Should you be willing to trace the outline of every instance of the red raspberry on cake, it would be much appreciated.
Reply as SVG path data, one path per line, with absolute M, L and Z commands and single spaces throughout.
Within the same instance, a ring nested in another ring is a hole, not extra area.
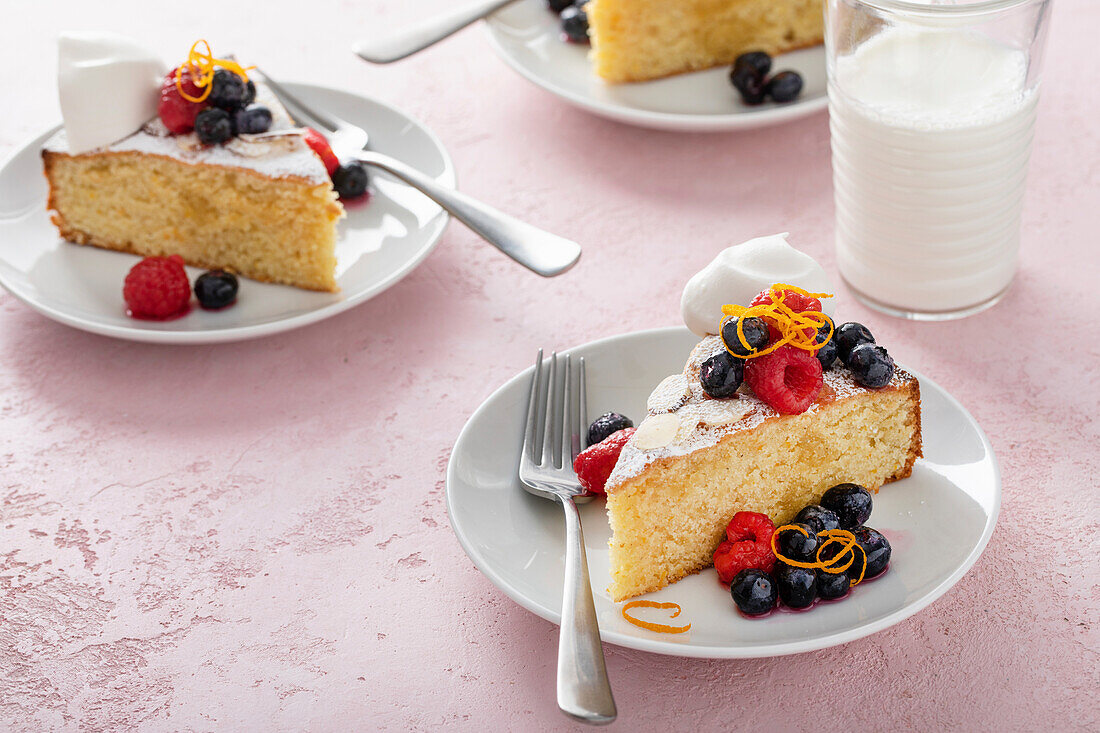
M 790 289 L 781 288 L 777 291 L 783 294 L 782 301 L 785 306 L 796 313 L 811 311 L 821 312 L 822 308 L 820 300 L 814 297 L 802 294 Z M 766 305 L 775 302 L 775 295 L 772 288 L 767 288 L 756 295 L 748 306 Z M 760 317 L 769 325 L 769 338 L 771 342 L 781 339 L 782 335 L 776 324 L 774 319 L 766 315 Z M 813 335 L 812 329 L 806 329 L 807 335 Z
M 184 259 L 178 255 L 167 257 L 147 257 L 135 265 L 126 276 L 124 283 L 123 296 L 132 316 L 141 318 L 162 319 L 178 314 L 186 308 L 190 300 L 191 288 L 184 266 Z
M 799 414 L 806 411 L 821 391 L 824 382 L 821 362 L 811 353 L 785 344 L 768 355 L 747 360 L 744 369 L 744 382 L 751 388 L 758 398 L 781 414 Z
M 573 467 L 581 486 L 591 494 L 605 495 L 605 484 L 613 469 L 623 448 L 636 431 L 636 428 L 625 428 L 614 433 L 599 443 L 590 446 L 577 455 Z
M 209 106 L 207 102 L 195 102 L 182 97 L 175 76 L 177 70 L 173 69 L 167 75 L 161 85 L 158 113 L 161 120 L 172 134 L 184 134 L 193 131 L 196 115 Z M 201 97 L 204 90 L 196 86 L 186 68 L 181 75 L 180 84 L 188 95 L 195 98 Z
M 742 511 L 736 513 L 726 529 L 727 539 L 720 544 L 713 556 L 713 562 L 722 583 L 729 584 L 742 570 L 757 569 L 771 573 L 777 560 L 771 550 L 770 543 L 774 529 L 774 525 L 766 514 Z
M 339 166 L 339 161 L 324 136 L 313 128 L 305 128 L 304 140 L 309 146 L 321 159 L 325 166 L 330 177 Z

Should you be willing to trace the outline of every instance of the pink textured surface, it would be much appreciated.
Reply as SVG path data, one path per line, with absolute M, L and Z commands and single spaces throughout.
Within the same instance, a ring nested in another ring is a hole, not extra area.
M 65 2 L 9 8 L 0 84 L 7 91 L 0 126 L 0 156 L 56 120 L 53 37 L 61 28 L 113 29 L 180 53 L 199 35 L 281 75 L 370 93 L 410 111 L 434 129 L 453 153 L 464 189 L 585 244 L 585 257 L 571 274 L 546 282 L 520 269 L 455 224 L 425 265 L 383 296 L 323 324 L 255 342 L 205 348 L 150 347 L 92 336 L 47 321 L 5 294 L 0 307 L 0 728 L 19 730 L 406 729 L 572 729 L 553 703 L 556 628 L 511 603 L 471 566 L 448 527 L 443 505 L 443 471 L 453 441 L 467 417 L 495 386 L 529 364 L 536 346 L 562 347 L 602 336 L 677 322 L 679 288 L 719 247 L 782 229 L 833 272 L 831 190 L 826 116 L 744 134 L 689 136 L 630 129 L 577 112 L 518 78 L 493 57 L 477 28 L 398 66 L 370 68 L 347 51 L 357 34 L 448 7 L 447 1 L 322 0 L 280 11 L 222 3 L 215 12 L 159 11 L 129 0 L 111 4 Z M 762 730 L 883 729 L 1096 730 L 1100 613 L 1098 565 L 1100 356 L 1095 337 L 1100 130 L 1096 40 L 1100 6 L 1089 0 L 1059 0 L 1054 17 L 1025 217 L 1021 271 L 1008 297 L 993 311 L 955 324 L 919 325 L 879 317 L 844 297 L 839 317 L 866 320 L 900 360 L 932 376 L 966 405 L 989 433 L 1002 464 L 1005 492 L 1001 521 L 983 558 L 959 585 L 929 609 L 890 630 L 840 648 L 786 658 L 729 662 L 683 660 L 606 647 L 623 730 L 716 729 L 730 723 Z

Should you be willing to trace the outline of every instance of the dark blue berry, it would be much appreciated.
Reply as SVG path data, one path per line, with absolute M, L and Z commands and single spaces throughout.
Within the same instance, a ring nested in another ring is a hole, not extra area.
M 863 578 L 872 578 L 882 573 L 888 566 L 892 551 L 890 544 L 882 534 L 872 528 L 864 526 L 859 526 L 852 530 L 857 541 L 867 555 L 867 565 Z M 858 577 L 860 560 L 858 551 L 857 558 L 849 572 L 854 577 Z
M 780 561 L 776 563 L 774 573 L 778 590 L 778 596 L 788 607 L 797 609 L 809 607 L 814 601 L 817 595 L 816 570 L 792 566 Z
M 818 568 L 816 572 L 817 592 L 819 597 L 826 600 L 834 600 L 844 597 L 850 592 L 851 580 L 847 572 L 830 573 Z M 857 562 L 861 561 L 857 556 Z
M 770 574 L 758 569 L 747 569 L 739 572 L 730 585 L 731 595 L 734 601 L 741 612 L 748 615 L 758 615 L 766 613 L 774 609 L 778 598 L 777 584 Z
M 868 388 L 881 388 L 889 383 L 895 371 L 895 363 L 884 347 L 875 344 L 865 343 L 857 346 L 850 351 L 846 362 L 856 382 Z
M 589 43 L 589 38 L 588 34 L 589 28 L 589 24 L 587 14 L 583 9 L 574 6 L 564 8 L 560 15 L 562 29 L 568 41 L 579 43 Z
M 827 370 L 831 368 L 836 360 L 838 351 L 836 343 L 835 334 L 831 324 L 826 324 L 819 327 L 816 343 L 822 344 L 816 355 L 822 366 L 823 370 Z
M 208 101 L 212 106 L 232 112 L 246 106 L 255 98 L 255 87 L 235 73 L 226 69 L 216 69 L 211 84 L 211 91 L 208 97 Z
M 208 309 L 216 309 L 225 307 L 234 302 L 237 296 L 239 285 L 236 276 L 231 273 L 221 270 L 211 270 L 199 276 L 196 280 L 194 286 L 194 292 L 201 306 Z
M 815 531 L 810 526 L 803 524 L 794 524 L 802 530 L 791 528 L 785 530 L 780 533 L 777 543 L 778 549 L 783 556 L 794 560 L 805 561 L 814 561 L 814 555 L 819 545 L 819 541 Z
M 743 318 L 745 319 L 731 318 L 725 320 L 722 326 L 722 338 L 728 350 L 737 356 L 744 357 L 767 346 L 770 337 L 767 324 L 761 318 L 755 317 Z M 738 334 L 738 324 L 740 320 L 741 329 L 751 349 L 746 349 Z
M 367 192 L 368 176 L 365 166 L 357 161 L 351 161 L 338 166 L 332 175 L 333 186 L 341 199 L 353 199 L 361 196 Z
M 805 525 L 816 534 L 821 532 L 840 528 L 840 520 L 836 513 L 819 505 L 808 505 L 796 515 L 794 522 Z
M 869 330 L 860 323 L 848 322 L 837 327 L 834 337 L 836 344 L 839 358 L 846 363 L 850 351 L 856 346 L 863 343 L 874 343 L 875 339 Z
M 560 14 L 564 10 L 574 4 L 572 0 L 547 0 L 549 9 L 556 14 Z
M 195 119 L 195 131 L 200 141 L 208 145 L 224 143 L 234 135 L 233 122 L 228 112 L 220 108 L 210 107 L 199 112 Z
M 734 60 L 733 68 L 747 67 L 753 70 L 762 80 L 769 72 L 772 65 L 772 59 L 770 55 L 762 51 L 752 51 L 740 55 Z
M 723 351 L 702 362 L 700 370 L 700 383 L 707 395 L 717 399 L 733 397 L 743 380 L 743 361 L 732 356 L 727 351 Z
M 821 506 L 835 513 L 839 519 L 841 528 L 850 530 L 862 524 L 870 517 L 873 506 L 872 496 L 868 490 L 858 484 L 850 483 L 842 483 L 831 488 L 824 493 L 820 502 Z
M 765 83 L 763 77 L 748 65 L 734 67 L 730 75 L 731 83 L 740 94 L 743 102 L 748 105 L 760 105 L 765 99 Z
M 601 442 L 614 433 L 620 430 L 633 427 L 633 422 L 628 418 L 620 414 L 612 412 L 608 412 L 595 419 L 588 428 L 588 445 L 594 445 Z
M 237 111 L 234 116 L 237 134 L 257 134 L 267 132 L 272 124 L 272 114 L 267 107 L 260 105 L 253 105 Z
M 765 89 L 766 94 L 778 103 L 785 103 L 790 102 L 797 98 L 803 89 L 803 78 L 795 71 L 784 71 L 776 74 L 767 83 Z

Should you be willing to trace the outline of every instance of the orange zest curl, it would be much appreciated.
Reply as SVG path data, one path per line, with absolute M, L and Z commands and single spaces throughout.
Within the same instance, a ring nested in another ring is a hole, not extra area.
M 825 530 L 817 533 L 817 537 L 825 537 L 825 541 L 820 544 L 816 552 L 814 562 L 804 562 L 783 556 L 777 547 L 777 538 L 782 531 L 797 531 L 808 537 L 810 533 L 803 527 L 796 524 L 786 524 L 775 529 L 770 540 L 771 550 L 777 559 L 791 566 L 809 569 L 819 569 L 830 574 L 837 574 L 848 571 L 856 561 L 855 549 L 862 555 L 862 564 L 858 579 L 850 581 L 850 586 L 858 585 L 864 578 L 867 565 L 866 553 L 851 531 L 839 529 Z M 834 543 L 839 543 L 843 547 L 831 560 L 822 560 L 822 553 L 826 547 Z
M 675 634 L 687 632 L 691 627 L 690 623 L 684 626 L 674 626 L 649 622 L 628 615 L 628 610 L 635 608 L 675 609 L 674 613 L 670 614 L 670 618 L 675 618 L 680 615 L 681 611 L 679 604 L 672 602 L 658 602 L 646 600 L 635 600 L 625 604 L 621 610 L 624 619 L 637 626 L 654 632 Z
M 175 72 L 175 84 L 181 96 L 188 101 L 198 103 L 206 100 L 211 93 L 215 67 L 222 67 L 240 76 L 243 81 L 247 83 L 248 79 L 247 71 L 257 67 L 242 67 L 235 61 L 227 59 L 220 59 L 213 56 L 208 41 L 201 39 L 195 42 L 191 47 L 186 61 L 178 66 Z M 197 97 L 191 96 L 184 88 L 182 80 L 182 73 L 185 65 L 192 83 L 204 91 Z M 200 44 L 204 47 L 204 51 L 199 49 Z
M 748 307 L 729 304 L 722 306 L 723 317 L 719 325 L 719 334 L 729 318 L 738 318 L 737 336 L 748 355 L 730 354 L 740 359 L 754 358 L 770 354 L 785 344 L 814 354 L 821 346 L 817 341 L 818 328 L 828 325 L 830 339 L 834 328 L 832 320 L 821 312 L 815 311 L 796 312 L 785 304 L 786 292 L 790 291 L 800 295 L 819 299 L 834 297 L 827 293 L 811 293 L 801 288 L 785 283 L 775 283 L 770 288 L 771 302 Z M 781 337 L 763 349 L 753 351 L 743 331 L 743 318 L 761 317 L 780 332 Z

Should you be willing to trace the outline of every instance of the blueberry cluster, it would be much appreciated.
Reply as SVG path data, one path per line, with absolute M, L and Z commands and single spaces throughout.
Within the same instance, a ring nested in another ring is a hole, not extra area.
M 810 505 L 800 511 L 791 526 L 780 528 L 776 546 L 783 558 L 801 563 L 814 563 L 826 539 L 825 531 L 841 529 L 850 531 L 863 552 L 845 549 L 844 543 L 835 543 L 824 547 L 819 558 L 827 563 L 842 553 L 851 553 L 852 563 L 847 570 L 830 572 L 830 568 L 800 566 L 779 560 L 771 573 L 758 569 L 741 570 L 730 585 L 732 597 L 738 608 L 747 615 L 761 615 L 774 609 L 779 601 L 790 608 L 799 609 L 808 608 L 817 600 L 837 600 L 848 594 L 853 581 L 876 577 L 886 570 L 891 554 L 891 546 L 882 534 L 864 524 L 870 517 L 873 503 L 871 495 L 864 487 L 851 483 L 843 483 L 828 489 L 818 504 Z
M 767 346 L 769 339 L 769 330 L 767 325 L 761 318 L 755 317 L 741 318 L 729 318 L 723 323 L 721 336 L 727 349 L 711 357 L 702 363 L 700 371 L 700 383 L 705 393 L 712 398 L 718 399 L 733 397 L 743 380 L 744 374 L 744 359 L 750 354 Z M 738 325 L 750 347 L 746 349 L 739 336 Z
M 895 363 L 885 348 L 875 343 L 875 338 L 865 326 L 856 322 L 848 322 L 836 327 L 831 338 L 828 338 L 828 326 L 823 327 L 819 330 L 818 341 L 822 346 L 817 353 L 824 369 L 830 368 L 838 357 L 851 372 L 855 381 L 861 385 L 870 388 L 881 388 L 889 383 L 895 371 Z
M 256 93 L 253 81 L 245 82 L 241 76 L 226 69 L 217 69 L 212 77 L 210 93 L 206 101 L 210 105 L 198 113 L 194 120 L 194 128 L 201 142 L 209 145 L 220 144 L 239 134 L 254 134 L 266 132 L 272 124 L 272 113 L 266 106 L 253 104 Z
M 567 41 L 587 44 L 589 40 L 589 24 L 587 14 L 583 8 L 590 0 L 547 0 L 549 9 L 560 17 L 562 31 Z
M 772 65 L 772 57 L 764 51 L 754 51 L 740 55 L 735 61 L 730 73 L 730 81 L 740 94 L 744 103 L 748 105 L 759 105 L 769 98 L 778 103 L 791 102 L 799 96 L 803 87 L 802 77 L 795 71 L 781 71 L 768 78 Z

